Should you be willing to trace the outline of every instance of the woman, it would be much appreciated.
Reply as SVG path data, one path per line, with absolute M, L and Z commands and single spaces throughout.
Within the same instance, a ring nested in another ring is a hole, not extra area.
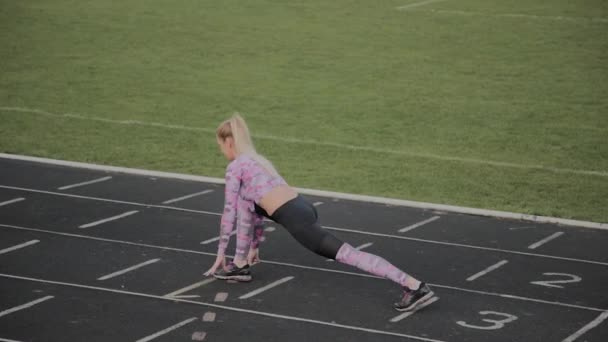
M 386 278 L 400 285 L 403 290 L 403 297 L 393 305 L 398 311 L 410 311 L 433 296 L 431 289 L 425 284 L 400 270 L 381 257 L 358 250 L 340 240 L 320 226 L 316 209 L 285 182 L 269 161 L 257 153 L 251 140 L 248 128 L 242 117 L 237 114 L 220 124 L 216 132 L 217 142 L 223 154 L 230 162 L 226 170 L 225 204 L 221 222 L 220 237 L 216 261 L 204 275 L 212 275 L 217 278 L 241 281 L 251 281 L 249 266 L 259 261 L 259 243 L 263 233 L 263 216 L 283 225 L 293 237 L 302 245 L 317 254 L 357 268 L 372 274 Z M 225 252 L 232 230 L 236 224 L 236 250 L 234 259 L 227 267 L 225 263 Z

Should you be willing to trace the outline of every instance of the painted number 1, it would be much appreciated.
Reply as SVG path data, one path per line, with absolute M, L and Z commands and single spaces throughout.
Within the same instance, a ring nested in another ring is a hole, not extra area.
M 487 323 L 491 323 L 491 325 L 479 326 L 481 325 L 472 325 L 467 323 L 463 321 L 457 321 L 456 323 L 461 326 L 468 328 L 487 330 L 494 330 L 503 328 L 505 324 L 512 322 L 518 319 L 518 317 L 514 315 L 503 313 L 491 311 L 480 311 L 479 314 L 484 315 L 492 315 L 502 317 L 505 319 L 493 319 L 485 318 L 481 320 Z

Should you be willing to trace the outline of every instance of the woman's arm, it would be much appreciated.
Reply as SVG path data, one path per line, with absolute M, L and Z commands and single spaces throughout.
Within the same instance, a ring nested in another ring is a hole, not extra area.
M 225 181 L 225 198 L 224 209 L 221 220 L 220 229 L 220 237 L 218 245 L 218 253 L 223 255 L 230 239 L 231 234 L 236 222 L 238 207 L 238 197 L 241 184 L 241 170 L 236 162 L 232 162 L 227 166 Z

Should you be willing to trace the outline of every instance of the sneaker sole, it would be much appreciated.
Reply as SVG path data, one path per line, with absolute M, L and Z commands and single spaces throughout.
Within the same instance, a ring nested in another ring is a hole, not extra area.
M 413 303 L 409 306 L 405 308 L 394 308 L 398 311 L 403 312 L 407 311 L 411 311 L 417 307 L 418 306 L 429 300 L 434 294 L 433 290 L 432 292 L 431 290 L 429 293 L 422 297 L 417 301 Z
M 251 275 L 235 276 L 221 276 L 215 275 L 213 276 L 217 279 L 224 280 L 233 280 L 241 282 L 250 282 L 252 279 Z

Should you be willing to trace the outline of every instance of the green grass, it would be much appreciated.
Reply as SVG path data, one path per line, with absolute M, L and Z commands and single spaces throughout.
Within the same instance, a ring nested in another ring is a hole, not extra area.
M 608 222 L 608 6 L 603 0 L 499 1 L 464 0 L 439 2 L 402 11 L 394 9 L 417 0 L 387 1 L 201 1 L 131 0 L 119 2 L 50 0 L 15 2 L 0 0 L 0 151 L 64 159 L 222 177 L 226 162 L 220 158 L 211 129 L 236 110 L 248 119 L 260 151 L 272 159 L 289 182 L 297 186 L 596 221 Z M 15 111 L 7 107 L 38 109 L 55 114 L 72 113 L 85 117 L 177 125 L 204 129 L 192 130 L 120 124 Z

